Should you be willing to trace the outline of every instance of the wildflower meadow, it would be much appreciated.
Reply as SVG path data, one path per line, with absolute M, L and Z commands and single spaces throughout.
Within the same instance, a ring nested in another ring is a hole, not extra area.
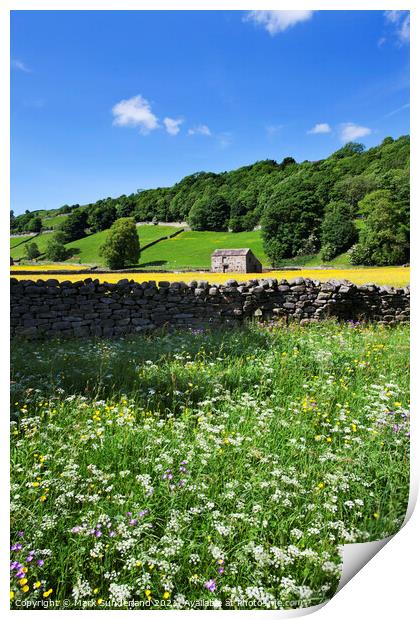
M 202 330 L 130 336 L 113 340 L 79 340 L 12 343 L 11 498 L 11 608 L 106 609 L 283 609 L 312 606 L 331 598 L 337 588 L 341 567 L 340 546 L 345 543 L 373 541 L 395 533 L 404 520 L 408 496 L 409 475 L 408 326 L 387 327 L 354 323 L 324 322 L 303 327 L 250 325 L 241 329 Z

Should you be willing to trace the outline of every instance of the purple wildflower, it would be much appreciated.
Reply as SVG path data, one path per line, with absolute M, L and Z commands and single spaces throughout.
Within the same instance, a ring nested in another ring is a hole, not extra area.
M 19 531 L 18 534 L 18 536 L 22 538 L 24 535 L 24 531 Z
M 82 529 L 81 526 L 76 526 L 72 528 L 71 532 L 74 533 L 79 533 L 81 530 Z
M 206 582 L 205 581 L 204 587 L 213 593 L 216 589 L 216 581 L 212 579 L 211 579 Z
M 116 535 L 115 531 L 111 531 L 109 534 L 110 537 L 115 537 Z
M 129 524 L 133 526 L 137 525 L 138 522 L 137 519 L 131 519 L 129 522 Z
M 37 561 L 37 565 L 40 567 L 42 567 L 44 563 L 44 560 L 40 559 L 38 560 Z
M 11 546 L 11 551 L 18 551 L 22 549 L 22 545 L 19 543 L 17 543 Z
M 138 514 L 139 517 L 142 518 L 146 515 L 147 515 L 149 511 L 147 510 L 149 509 L 144 509 L 146 510 L 139 511 Z
M 27 561 L 28 563 L 32 561 L 33 559 L 33 555 L 28 555 L 26 559 L 26 563 Z
M 102 532 L 100 530 L 96 530 L 95 533 L 95 537 L 98 538 L 102 536 Z

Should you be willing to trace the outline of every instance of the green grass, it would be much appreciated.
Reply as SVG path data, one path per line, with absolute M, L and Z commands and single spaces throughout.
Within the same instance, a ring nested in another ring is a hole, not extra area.
M 212 252 L 217 248 L 233 248 L 250 247 L 258 258 L 268 267 L 268 261 L 263 250 L 260 231 L 237 233 L 187 231 L 171 239 L 165 240 L 145 250 L 141 255 L 138 266 L 168 269 L 185 268 L 210 268 Z M 99 254 L 99 249 L 105 241 L 108 231 L 102 231 L 66 245 L 73 254 L 68 260 L 73 263 L 104 265 L 104 261 Z M 171 226 L 142 225 L 137 228 L 140 240 L 141 247 L 160 237 L 174 233 L 177 229 Z M 35 239 L 41 252 L 45 251 L 47 242 L 51 234 L 45 233 Z M 25 244 L 11 251 L 12 258 L 25 258 Z
M 88 236 L 82 239 L 70 243 L 66 246 L 73 254 L 68 260 L 73 263 L 76 261 L 85 264 L 92 264 L 103 265 L 103 260 L 98 251 L 105 240 L 109 230 L 105 230 Z M 160 237 L 174 233 L 177 229 L 171 226 L 164 226 L 145 225 L 137 227 L 141 246 L 151 242 Z M 25 244 L 15 248 L 17 238 L 11 238 L 11 256 L 15 259 L 26 257 Z M 33 240 L 37 244 L 40 251 L 45 252 L 48 241 L 53 233 L 42 233 Z M 27 240 L 32 239 L 28 235 Z
M 13 606 L 49 599 L 68 602 L 69 608 L 128 608 L 130 600 L 139 606 L 186 608 L 200 599 L 206 608 L 293 608 L 317 604 L 333 596 L 340 576 L 340 544 L 376 540 L 395 533 L 404 521 L 409 481 L 408 398 L 409 326 L 391 328 L 341 325 L 331 322 L 306 327 L 251 328 L 132 336 L 117 340 L 71 340 L 63 342 L 15 342 L 12 348 L 11 501 L 12 545 L 22 545 L 12 552 L 12 560 L 26 565 L 25 583 L 12 571 Z
M 63 214 L 61 215 L 51 216 L 42 218 L 43 226 L 44 228 L 51 229 L 55 229 L 59 227 L 65 220 L 68 216 L 67 214 Z
M 171 239 L 165 240 L 143 251 L 138 266 L 168 269 L 185 268 L 209 268 L 211 264 L 211 255 L 215 248 L 227 248 L 250 247 L 258 257 L 268 264 L 262 248 L 262 241 L 260 231 L 241 233 L 224 233 L 187 231 Z M 103 231 L 68 245 L 70 249 L 75 248 L 77 251 L 73 257 L 83 263 L 94 263 L 103 266 L 103 259 L 99 255 L 99 248 L 104 242 L 108 231 Z M 168 235 L 176 231 L 175 227 L 163 226 L 144 225 L 137 228 L 139 234 L 141 247 L 161 236 Z
M 23 245 L 25 242 L 32 238 L 32 236 L 31 235 L 23 236 L 24 235 L 17 237 L 11 237 L 10 240 L 10 248 L 11 250 L 17 246 L 21 244 Z
M 165 269 L 190 268 L 197 269 L 201 268 L 208 269 L 211 265 L 211 253 L 218 248 L 242 248 L 249 247 L 264 265 L 268 267 L 268 260 L 263 250 L 261 231 L 235 233 L 223 232 L 209 232 L 187 231 L 174 238 L 156 245 L 145 251 L 140 260 L 140 266 L 147 267 L 160 267 Z
M 67 244 L 68 249 L 75 250 L 72 262 L 76 259 L 82 263 L 104 265 L 103 259 L 99 253 L 100 248 L 104 243 L 109 231 L 105 230 L 88 236 L 83 239 Z M 140 241 L 141 247 L 163 236 L 166 236 L 176 232 L 176 228 L 171 226 L 149 225 L 137 226 L 137 231 Z
M 53 233 L 41 233 L 40 235 L 34 238 L 32 237 L 28 237 L 26 242 L 18 247 L 11 247 L 10 251 L 10 255 L 15 259 L 21 259 L 26 257 L 26 253 L 25 248 L 27 242 L 31 242 L 32 241 L 37 244 L 38 248 L 41 253 L 45 252 L 48 241 L 51 237 Z M 14 237 L 11 242 L 16 241 Z

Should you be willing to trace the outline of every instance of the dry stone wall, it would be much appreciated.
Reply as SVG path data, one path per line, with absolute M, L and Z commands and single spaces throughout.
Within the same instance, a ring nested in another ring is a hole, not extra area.
M 362 321 L 374 321 L 389 325 L 409 321 L 409 288 L 397 289 L 369 284 L 357 286 L 347 281 L 329 281 L 323 283 L 299 277 L 290 281 L 271 279 L 250 280 L 243 284 L 231 279 L 223 285 L 210 284 L 206 281 L 180 282 L 148 282 L 138 283 L 125 279 L 115 284 L 101 283 L 90 278 L 77 282 L 59 282 L 55 279 L 33 281 L 11 278 L 11 336 L 31 338 L 103 336 L 110 337 L 162 327 L 175 328 L 194 328 L 227 324 L 239 324 L 249 319 L 295 321 L 305 324 L 333 317 L 343 320 Z

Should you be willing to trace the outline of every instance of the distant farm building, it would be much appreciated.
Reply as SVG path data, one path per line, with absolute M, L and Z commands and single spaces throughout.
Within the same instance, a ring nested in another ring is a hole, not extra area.
M 212 272 L 217 272 L 224 273 L 228 272 L 247 273 L 262 273 L 262 264 L 254 255 L 252 251 L 248 248 L 243 248 L 241 249 L 216 249 L 212 255 Z

